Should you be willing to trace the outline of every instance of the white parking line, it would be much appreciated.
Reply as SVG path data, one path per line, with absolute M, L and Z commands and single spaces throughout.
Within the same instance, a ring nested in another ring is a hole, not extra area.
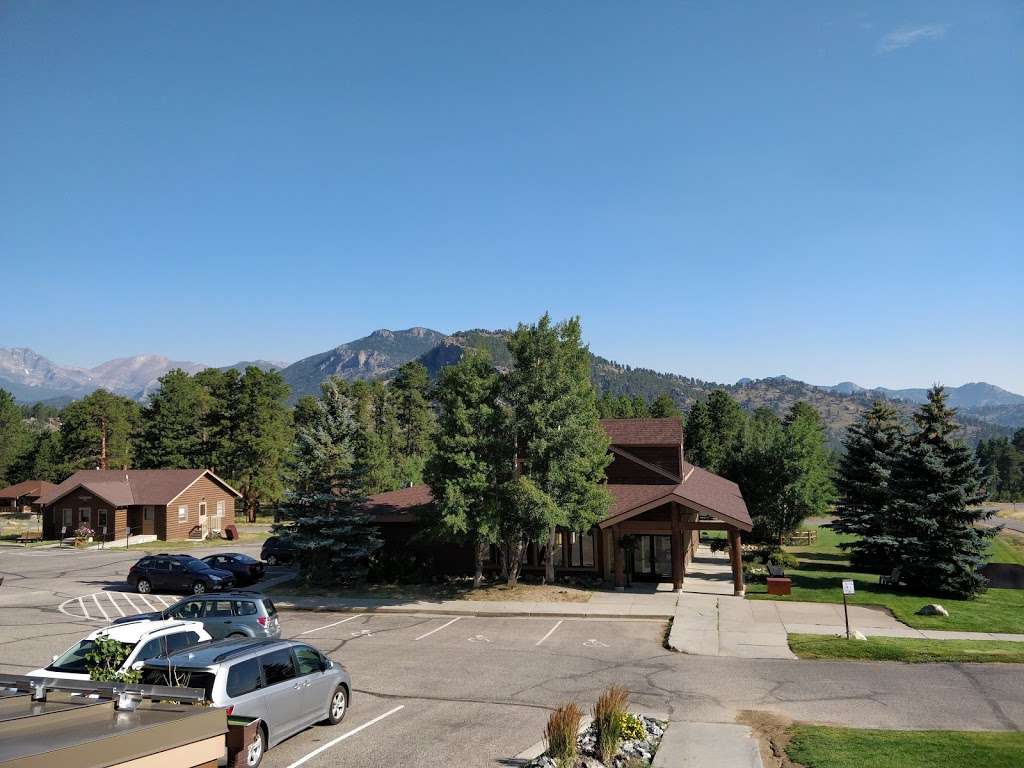
M 105 620 L 109 622 L 110 618 L 103 607 L 101 605 L 95 592 L 91 596 L 97 608 L 103 615 Z
M 122 593 L 122 597 L 131 607 L 134 613 L 142 613 L 137 606 L 129 596 L 127 593 Z
M 371 726 L 397 712 L 404 708 L 404 705 L 399 705 L 342 735 L 330 741 L 290 764 L 287 768 L 297 768 L 311 759 L 344 740 Z
M 122 615 L 127 615 L 121 608 L 121 607 L 110 592 L 106 593 L 106 598 L 108 598 L 111 602 L 114 607 L 118 609 L 118 613 Z
M 77 599 L 82 612 L 82 616 L 85 618 L 89 618 L 89 615 L 85 608 L 82 596 L 77 598 Z
M 154 598 L 158 600 L 162 603 L 164 607 L 168 607 L 169 604 L 159 595 L 153 595 Z
M 444 624 L 414 639 L 416 641 L 423 639 L 449 626 L 457 621 L 463 617 L 461 616 L 457 616 Z
M 139 596 L 142 601 L 146 604 L 151 612 L 157 609 L 152 605 L 144 594 L 140 594 Z
M 358 618 L 365 614 L 357 614 L 337 622 L 312 629 L 299 633 L 300 636 L 308 634 L 339 625 Z
M 540 645 L 552 635 L 563 622 L 563 620 L 559 620 L 542 638 L 535 643 L 536 647 Z

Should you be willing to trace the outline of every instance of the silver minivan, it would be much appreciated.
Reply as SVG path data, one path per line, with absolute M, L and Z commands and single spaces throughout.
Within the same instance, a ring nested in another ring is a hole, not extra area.
M 293 640 L 270 640 L 232 639 L 195 646 L 182 652 L 150 660 L 143 668 L 142 682 L 150 684 L 203 688 L 211 705 L 228 708 L 229 715 L 261 719 L 263 724 L 258 741 L 251 746 L 246 757 L 246 765 L 252 768 L 260 764 L 265 750 L 315 723 L 337 724 L 344 718 L 350 701 L 351 683 L 347 670 L 311 646 Z

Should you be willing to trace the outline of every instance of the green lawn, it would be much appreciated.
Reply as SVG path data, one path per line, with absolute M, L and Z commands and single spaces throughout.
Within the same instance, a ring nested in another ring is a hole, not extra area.
M 938 765 L 947 768 L 1020 768 L 1024 751 L 1024 732 L 913 731 L 866 730 L 801 725 L 793 727 L 794 736 L 785 749 L 791 759 L 809 768 L 933 768 Z
M 1008 641 L 962 640 L 934 640 L 907 638 L 890 638 L 874 637 L 864 641 L 847 639 L 842 637 L 800 634 L 789 634 L 789 646 L 799 658 L 812 659 L 834 659 L 918 663 L 941 662 L 976 663 L 998 662 L 1024 663 L 1024 643 Z
M 206 540 L 198 540 L 154 541 L 135 544 L 130 544 L 127 549 L 140 551 L 148 553 L 156 553 L 184 551 L 191 549 L 204 547 L 211 548 L 219 547 L 226 551 L 230 550 L 231 546 L 241 543 L 248 544 L 261 543 L 268 538 L 269 533 L 253 533 L 239 532 L 239 538 L 231 541 L 218 538 L 210 538 Z M 126 549 L 123 545 L 118 547 L 112 546 L 107 547 L 114 549 Z
M 799 568 L 786 570 L 786 575 L 792 579 L 792 595 L 785 597 L 768 596 L 764 584 L 748 584 L 747 595 L 752 598 L 835 603 L 842 603 L 842 579 L 853 579 L 857 593 L 849 599 L 851 604 L 885 606 L 901 621 L 915 628 L 1012 633 L 1024 633 L 1024 590 L 990 589 L 974 599 L 962 600 L 909 593 L 905 588 L 896 589 L 878 584 L 878 575 L 850 571 L 847 557 L 837 545 L 852 538 L 839 535 L 829 529 L 820 527 L 817 544 L 809 547 L 787 547 L 800 561 Z M 950 617 L 916 616 L 916 611 L 929 602 L 940 602 L 950 613 Z M 1008 542 L 1000 541 L 999 557 L 1010 557 L 1016 550 L 1017 542 L 1011 538 Z
M 1024 535 L 1004 531 L 993 539 L 991 550 L 991 562 L 1006 563 L 1024 565 Z

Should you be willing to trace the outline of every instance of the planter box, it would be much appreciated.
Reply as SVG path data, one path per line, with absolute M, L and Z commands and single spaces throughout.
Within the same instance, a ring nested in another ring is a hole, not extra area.
M 261 720 L 258 718 L 250 720 L 248 718 L 228 717 L 228 732 L 226 737 L 227 757 L 227 768 L 245 768 L 247 753 L 250 744 L 256 739 Z
M 791 580 L 787 577 L 769 577 L 767 580 L 767 590 L 768 594 L 782 596 L 791 594 Z

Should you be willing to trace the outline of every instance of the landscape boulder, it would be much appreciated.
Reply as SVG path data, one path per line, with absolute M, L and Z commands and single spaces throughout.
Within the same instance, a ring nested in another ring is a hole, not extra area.
M 920 609 L 917 613 L 918 615 L 931 616 L 939 616 L 948 617 L 949 615 L 948 611 L 942 606 L 938 604 L 927 604 Z
M 863 633 L 856 629 L 852 634 L 852 639 L 856 640 L 865 641 L 868 639 Z

